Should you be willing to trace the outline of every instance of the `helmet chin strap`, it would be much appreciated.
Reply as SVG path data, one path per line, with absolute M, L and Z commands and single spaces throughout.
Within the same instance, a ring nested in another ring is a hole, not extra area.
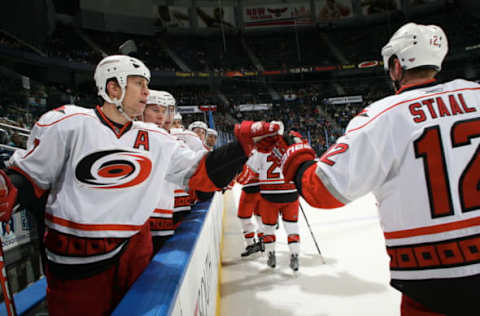
M 126 88 L 122 89 L 122 94 L 120 98 L 121 99 L 113 99 L 111 100 L 114 105 L 115 103 L 116 108 L 124 118 L 128 121 L 133 121 L 133 119 L 126 114 L 124 110 L 124 107 L 122 103 L 125 96 L 125 89 Z

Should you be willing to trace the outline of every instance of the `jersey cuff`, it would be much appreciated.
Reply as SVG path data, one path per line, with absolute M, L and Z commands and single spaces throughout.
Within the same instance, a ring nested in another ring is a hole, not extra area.
M 314 160 L 310 160 L 302 163 L 298 168 L 295 176 L 293 180 L 297 189 L 300 194 L 302 193 L 302 179 L 303 175 L 308 168 L 309 167 L 315 164 L 315 162 Z
M 297 188 L 304 199 L 312 206 L 318 208 L 326 208 L 324 209 L 336 208 L 344 206 L 345 204 L 338 200 L 327 188 L 323 183 L 316 173 L 317 166 L 315 161 L 310 161 L 303 164 L 310 164 L 306 166 L 301 165 L 301 178 L 296 179 L 301 185 Z
M 216 185 L 209 176 L 206 164 L 207 157 L 205 155 L 201 160 L 198 166 L 188 183 L 188 188 L 191 190 L 197 190 L 207 192 L 215 191 L 218 187 Z

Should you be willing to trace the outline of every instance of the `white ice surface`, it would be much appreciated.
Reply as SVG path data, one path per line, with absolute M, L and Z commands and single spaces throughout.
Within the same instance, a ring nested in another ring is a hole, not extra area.
M 288 267 L 289 252 L 282 224 L 277 232 L 277 267 L 272 269 L 266 265 L 266 255 L 256 255 L 252 258 L 242 259 L 239 255 L 244 249 L 239 219 L 236 217 L 240 188 L 237 184 L 226 199 L 224 225 L 224 240 L 222 257 L 221 292 L 221 316 L 248 316 L 252 315 L 273 316 L 309 315 L 322 316 L 399 316 L 400 293 L 389 286 L 388 258 L 384 245 L 384 239 L 380 226 L 374 197 L 370 195 L 361 198 L 342 208 L 331 210 L 317 209 L 310 207 L 302 198 L 301 203 L 326 263 L 322 265 L 322 260 L 318 253 L 303 215 L 299 214 L 301 241 L 300 270 L 295 273 Z

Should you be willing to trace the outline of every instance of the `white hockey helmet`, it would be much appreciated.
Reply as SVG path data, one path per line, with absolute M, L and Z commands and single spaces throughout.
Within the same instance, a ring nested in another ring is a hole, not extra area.
M 442 63 L 448 51 L 448 44 L 446 35 L 440 27 L 435 25 L 423 25 L 412 23 L 408 23 L 399 28 L 393 35 L 388 43 L 382 49 L 382 53 L 385 71 L 388 71 L 390 58 L 394 55 L 398 57 L 401 67 L 406 70 L 422 66 L 432 66 L 436 71 L 440 71 Z
M 176 113 L 174 116 L 174 120 L 178 120 L 181 121 L 182 119 L 182 115 L 180 113 Z
M 188 126 L 188 130 L 192 131 L 196 128 L 201 128 L 205 130 L 205 134 L 207 132 L 208 128 L 208 127 L 205 122 L 199 121 L 194 121 Z
M 209 128 L 208 128 L 206 132 L 207 137 L 209 135 L 213 135 L 217 137 L 218 137 L 218 134 L 216 130 Z
M 133 57 L 125 55 L 113 55 L 104 58 L 100 61 L 95 70 L 94 77 L 98 92 L 98 95 L 108 102 L 116 105 L 118 110 L 123 113 L 122 103 L 125 96 L 127 81 L 127 76 L 141 76 L 150 81 L 151 76 L 150 71 L 143 62 Z M 108 95 L 106 87 L 107 87 L 107 80 L 115 78 L 122 90 L 122 94 L 120 99 L 113 99 Z
M 150 89 L 150 93 L 147 99 L 147 104 L 154 104 L 165 107 L 175 107 L 176 103 L 175 99 L 169 92 L 163 91 L 154 90 Z

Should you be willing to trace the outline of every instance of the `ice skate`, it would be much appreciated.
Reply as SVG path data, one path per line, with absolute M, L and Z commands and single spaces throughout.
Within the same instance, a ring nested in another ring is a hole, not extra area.
M 276 260 L 275 251 L 269 251 L 268 256 L 267 265 L 272 268 L 275 268 L 276 266 Z
M 247 246 L 244 252 L 241 253 L 241 257 L 246 257 L 257 252 L 261 251 L 263 252 L 264 250 L 262 251 L 263 240 L 262 240 L 260 245 L 260 241 L 256 242 L 254 240 L 254 243 L 250 245 Z M 264 249 L 264 246 L 263 247 Z
M 291 254 L 290 259 L 290 265 L 289 263 L 290 268 L 294 271 L 298 271 L 299 267 L 299 261 L 298 254 Z
M 259 241 L 255 244 L 258 244 L 259 247 L 261 252 L 263 252 L 261 253 L 265 252 L 265 245 L 263 239 L 263 237 L 259 237 Z

